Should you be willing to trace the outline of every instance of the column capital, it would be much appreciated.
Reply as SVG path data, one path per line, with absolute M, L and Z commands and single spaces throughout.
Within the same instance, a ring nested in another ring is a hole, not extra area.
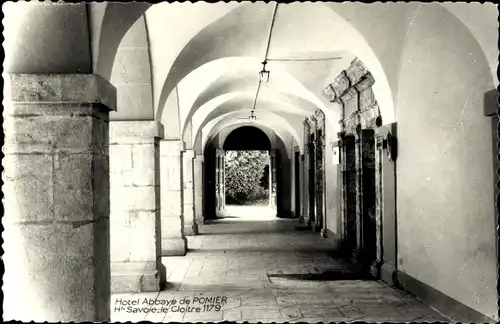
M 5 80 L 5 84 L 4 89 L 6 102 L 17 103 L 58 104 L 80 103 L 97 104 L 104 106 L 109 110 L 116 111 L 116 88 L 108 81 L 99 75 L 95 74 L 8 74 Z M 9 112 L 15 112 L 15 108 L 7 104 L 5 108 Z M 39 107 L 33 107 L 34 110 Z
M 183 151 L 182 154 L 184 157 L 188 157 L 195 158 L 195 154 L 196 156 L 194 149 L 187 149 Z
M 110 144 L 118 143 L 121 144 L 127 144 L 150 143 L 156 138 L 163 138 L 164 134 L 164 127 L 160 122 L 156 121 L 109 121 L 109 132 Z
M 195 157 L 194 161 L 195 160 L 197 162 L 204 162 L 204 155 L 202 154 L 196 154 Z
M 183 141 L 177 140 L 161 140 L 160 143 L 160 156 L 165 156 L 165 157 L 169 156 L 173 157 L 177 156 L 181 156 L 182 153 L 185 149 L 185 144 Z

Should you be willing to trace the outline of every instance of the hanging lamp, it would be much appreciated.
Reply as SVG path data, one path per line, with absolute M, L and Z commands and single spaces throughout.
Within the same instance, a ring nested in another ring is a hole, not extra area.
M 267 83 L 269 81 L 270 71 L 266 70 L 266 66 L 267 62 L 266 60 L 262 62 L 263 67 L 261 71 L 259 72 L 259 76 L 260 82 L 265 82 Z

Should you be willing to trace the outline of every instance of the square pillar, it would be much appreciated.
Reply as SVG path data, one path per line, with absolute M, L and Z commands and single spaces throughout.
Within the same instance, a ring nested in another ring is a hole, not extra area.
M 193 160 L 195 155 L 194 150 L 190 149 L 182 152 L 183 174 L 183 201 L 184 231 L 184 235 L 190 236 L 197 235 L 198 229 L 196 221 L 194 217 L 194 198 L 193 175 Z
M 110 276 L 108 123 L 109 111 L 115 108 L 116 89 L 99 75 L 71 74 L 46 75 L 10 74 L 5 77 L 4 100 L 4 129 L 5 133 L 3 185 L 5 214 L 2 221 L 4 227 L 3 240 L 5 273 L 3 278 L 4 310 L 3 320 L 63 322 L 110 321 Z
M 203 173 L 204 155 L 198 153 L 193 161 L 193 172 L 194 194 L 194 215 L 197 226 L 204 224 L 203 209 Z
M 177 140 L 160 140 L 160 159 L 161 213 L 161 256 L 182 256 L 186 254 L 187 248 L 187 240 L 184 234 L 183 205 L 182 172 L 182 151 L 184 151 L 184 142 Z
M 110 195 L 111 217 L 110 221 L 111 233 L 111 293 L 118 293 L 152 291 L 159 291 L 166 281 L 166 272 L 160 258 L 161 239 L 160 212 L 159 144 L 159 140 L 163 137 L 163 127 L 158 121 L 111 121 L 110 126 Z

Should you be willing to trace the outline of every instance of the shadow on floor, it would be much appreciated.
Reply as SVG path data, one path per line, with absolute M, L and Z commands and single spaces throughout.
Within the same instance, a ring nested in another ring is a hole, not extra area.
M 345 270 L 325 271 L 315 274 L 269 274 L 268 276 L 271 282 L 273 278 L 277 278 L 290 280 L 303 281 L 328 281 L 351 280 L 373 280 L 369 276 L 365 274 L 352 272 L 352 271 L 347 269 Z

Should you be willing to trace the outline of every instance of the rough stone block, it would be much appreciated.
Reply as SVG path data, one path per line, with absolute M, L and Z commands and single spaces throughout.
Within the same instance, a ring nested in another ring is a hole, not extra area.
M 54 215 L 57 220 L 71 221 L 92 220 L 96 217 L 93 212 L 94 206 L 92 181 L 93 177 L 92 162 L 93 158 L 92 154 L 66 154 L 60 153 L 54 156 L 55 159 L 54 164 Z M 104 188 L 104 195 L 106 192 L 106 188 Z M 96 191 L 101 188 L 95 188 Z
M 182 200 L 181 194 L 182 194 L 180 190 L 176 191 L 167 191 L 164 187 L 162 182 L 161 191 L 161 211 L 162 217 L 176 217 L 182 215 Z
M 184 238 L 163 238 L 162 236 L 161 252 L 161 256 L 183 256 L 186 254 L 187 250 L 187 240 Z
M 94 273 L 96 285 L 95 286 L 95 312 L 96 316 L 95 319 L 99 321 L 105 321 L 109 319 L 110 287 L 110 226 L 109 219 L 99 219 L 93 223 L 94 247 L 94 262 L 95 266 Z
M 98 109 L 94 109 L 94 117 L 92 121 L 93 125 L 92 130 L 92 142 L 93 146 L 92 147 L 94 152 L 102 155 L 109 156 L 109 124 L 108 117 L 106 114 L 105 119 L 95 114 L 100 111 Z
M 158 121 L 111 121 L 109 124 L 109 138 L 110 144 L 126 144 L 149 143 L 153 143 L 156 137 L 163 138 L 164 128 Z
M 154 117 L 152 92 L 151 91 L 151 84 L 147 83 L 141 84 L 123 84 L 117 85 L 117 101 L 118 111 L 110 113 L 110 120 L 121 120 L 125 119 L 130 120 L 138 120 L 153 119 Z
M 111 83 L 99 75 L 89 74 L 9 74 L 9 78 L 6 79 L 5 90 L 8 95 L 7 98 L 13 102 L 36 103 L 44 102 L 57 103 L 99 103 L 111 110 L 116 110 L 116 89 Z
M 170 157 L 175 158 L 179 157 L 180 158 L 182 153 L 185 149 L 185 143 L 182 141 L 177 141 L 161 140 L 160 143 L 160 156 L 163 157 Z M 180 159 L 179 162 L 180 164 Z
M 154 292 L 160 290 L 160 273 L 156 270 L 146 270 L 142 271 L 136 271 L 120 272 L 112 271 L 111 278 L 111 293 L 121 293 L 144 292 Z
M 184 224 L 184 235 L 187 236 L 193 236 L 198 235 L 198 225 L 195 223 L 192 223 L 188 224 Z
M 160 173 L 160 180 L 162 191 L 180 191 L 182 186 L 182 174 L 181 161 L 180 156 L 176 159 L 170 158 L 166 158 L 164 157 L 160 159 L 160 163 L 162 167 Z
M 22 311 L 10 315 L 19 320 L 62 321 L 67 321 L 79 318 L 95 319 L 94 302 L 98 297 L 94 289 L 99 285 L 109 285 L 109 282 L 101 282 L 106 279 L 105 273 L 96 278 L 94 261 L 109 263 L 102 252 L 95 253 L 96 243 L 103 240 L 96 240 L 95 234 L 102 235 L 109 233 L 109 228 L 95 229 L 94 227 L 103 225 L 91 223 L 86 225 L 75 227 L 71 224 L 39 225 L 35 224 L 10 226 L 4 233 L 4 247 L 5 251 L 4 262 L 9 265 L 5 270 L 3 291 L 10 297 L 5 300 L 5 309 L 14 310 L 18 307 L 30 305 L 30 313 Z M 28 295 L 25 291 L 33 291 Z
M 93 116 L 52 116 L 41 116 L 10 117 L 5 120 L 6 128 L 5 135 L 6 139 L 6 143 L 14 143 L 28 146 L 33 145 L 40 144 L 55 148 L 59 150 L 63 149 L 75 152 L 83 151 L 84 152 L 93 150 L 93 140 L 92 129 L 94 125 Z M 77 113 L 77 109 L 70 105 L 67 108 Z
M 164 217 L 162 212 L 161 221 L 161 231 L 162 239 L 167 238 L 177 238 L 181 237 L 181 230 L 183 222 L 180 215 L 167 217 Z
M 157 164 L 155 153 L 155 148 L 153 143 L 149 144 L 134 145 L 132 149 L 133 173 L 133 184 L 137 186 L 150 186 L 155 185 L 156 181 L 156 169 L 155 165 Z
M 110 202 L 109 198 L 110 188 L 109 160 L 107 156 L 93 154 L 92 165 L 92 181 L 93 201 L 94 203 L 93 208 L 94 218 L 109 218 L 110 212 Z
M 4 172 L 3 178 L 4 182 L 3 190 L 6 202 L 4 205 L 5 211 L 3 222 L 41 221 L 54 219 L 53 208 L 53 198 L 52 194 L 53 184 L 53 173 L 52 156 L 48 155 L 6 155 L 3 160 Z
M 130 251 L 130 261 L 152 261 L 156 260 L 156 246 L 157 242 L 160 238 L 156 238 L 156 219 L 157 215 L 156 212 L 137 212 L 134 216 L 131 215 L 130 226 L 130 236 L 134 243 L 129 245 Z
M 132 145 L 125 145 L 115 144 L 109 146 L 109 154 L 110 172 L 117 173 L 123 170 L 132 170 Z
M 115 172 L 111 171 L 110 176 L 110 186 L 111 188 L 124 187 L 128 187 L 133 186 L 133 170 L 122 170 L 124 171 Z
M 127 228 L 116 228 L 112 223 L 111 228 L 111 241 L 110 246 L 111 244 L 111 262 L 130 262 L 130 252 L 129 247 L 132 242 L 135 242 L 135 238 L 131 237 L 131 231 Z
M 147 187 L 125 187 L 111 188 L 110 197 L 112 204 L 113 212 L 115 208 L 121 210 L 155 210 L 157 205 L 157 199 L 155 196 L 155 186 L 149 186 Z

